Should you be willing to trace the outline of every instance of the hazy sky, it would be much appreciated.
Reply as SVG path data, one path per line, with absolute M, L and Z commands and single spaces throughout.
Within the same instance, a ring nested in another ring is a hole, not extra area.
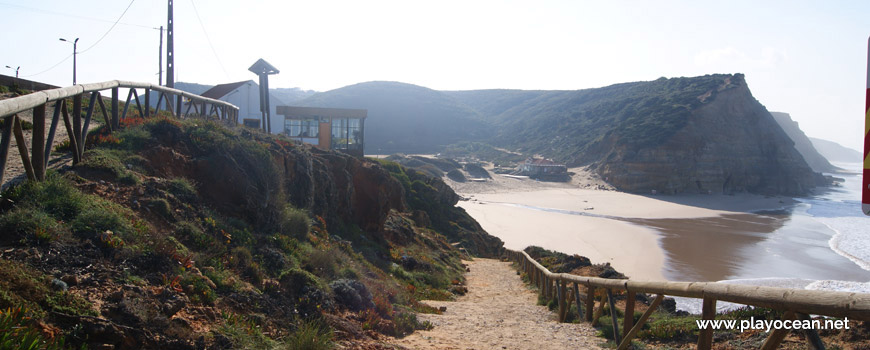
M 462 90 L 492 88 L 533 89 L 583 89 L 623 82 L 718 73 L 744 73 L 755 97 L 771 111 L 789 112 L 808 135 L 833 140 L 852 148 L 863 149 L 863 122 L 867 67 L 870 1 L 467 1 L 357 1 L 175 0 L 177 81 L 216 84 L 257 78 L 246 69 L 259 58 L 264 58 L 282 71 L 270 79 L 270 87 L 297 87 L 322 91 L 371 80 L 401 81 L 440 90 Z M 72 59 L 50 68 L 72 54 L 72 45 L 58 40 L 79 38 L 78 83 L 120 80 L 157 82 L 159 33 L 155 28 L 166 24 L 167 0 L 56 0 L 0 1 L 4 30 L 0 31 L 0 70 L 11 76 L 18 65 L 22 77 L 64 86 L 72 84 Z M 109 29 L 129 5 L 129 9 L 116 27 Z

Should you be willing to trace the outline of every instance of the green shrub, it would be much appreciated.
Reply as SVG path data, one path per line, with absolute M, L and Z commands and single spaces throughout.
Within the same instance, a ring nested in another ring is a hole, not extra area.
M 3 236 L 0 240 L 18 241 L 34 241 L 37 243 L 45 243 L 57 239 L 63 230 L 56 220 L 42 211 L 28 207 L 16 207 L 15 209 L 0 216 L 0 232 L 3 232 Z
M 673 316 L 665 313 L 657 312 L 647 323 L 645 327 L 638 333 L 638 337 L 646 339 L 671 340 L 687 339 L 696 336 L 698 331 L 696 323 L 697 317 L 693 316 Z
M 287 205 L 286 205 L 282 211 L 281 216 L 280 229 L 281 233 L 300 240 L 304 240 L 307 239 L 307 235 L 311 227 L 311 220 L 306 211 Z
M 95 197 L 86 195 L 74 187 L 70 181 L 50 171 L 44 182 L 27 181 L 6 191 L 3 196 L 20 207 L 28 207 L 37 208 L 59 220 L 70 221 L 76 217 L 84 208 L 95 202 Z
M 416 330 L 427 330 L 432 328 L 432 325 L 428 322 L 420 323 L 414 313 L 400 312 L 393 319 L 395 326 L 395 337 L 403 337 L 412 333 Z
M 195 224 L 190 222 L 185 221 L 177 224 L 175 228 L 174 236 L 179 239 L 187 245 L 191 245 L 199 249 L 205 249 L 215 243 L 215 241 L 213 237 L 205 233 Z
M 43 274 L 21 263 L 0 259 L 0 310 L 12 307 L 26 307 L 36 319 L 44 316 L 46 311 L 56 311 L 76 315 L 87 315 L 96 316 L 97 312 L 89 302 L 77 295 L 61 291 L 54 291 L 50 289 L 51 277 Z
M 148 129 L 142 126 L 135 126 L 122 129 L 114 133 L 114 136 L 120 140 L 120 147 L 127 150 L 141 150 L 146 144 L 152 140 L 152 136 Z
M 116 234 L 122 237 L 133 232 L 133 229 L 129 220 L 119 213 L 113 210 L 115 208 L 104 208 L 96 206 L 92 206 L 83 210 L 71 223 L 72 232 L 84 238 L 94 238 L 107 231 L 111 231 Z
M 324 350 L 335 348 L 333 341 L 333 332 L 326 326 L 321 325 L 315 321 L 305 321 L 297 327 L 296 331 L 288 336 L 284 342 L 284 346 L 288 349 Z
M 314 275 L 304 270 L 297 268 L 292 268 L 281 274 L 283 275 L 279 276 L 280 285 L 294 296 L 301 296 L 304 292 L 305 288 L 323 289 L 320 280 Z
M 229 338 L 232 344 L 232 349 L 272 349 L 277 348 L 277 343 L 263 334 L 261 328 L 249 318 L 241 315 L 231 313 L 227 314 L 222 313 L 225 321 L 223 325 L 219 328 L 217 332 Z
M 156 214 L 160 216 L 169 221 L 174 221 L 173 212 L 171 206 L 166 199 L 160 198 L 155 198 L 144 201 L 144 204 L 149 208 Z
M 125 157 L 124 153 L 120 151 L 104 148 L 93 148 L 85 152 L 82 161 L 78 165 L 78 167 L 101 173 L 124 184 L 133 185 L 139 182 L 138 178 L 128 170 L 122 161 Z
M 8 308 L 4 310 L 0 310 L 0 349 L 7 349 L 11 350 L 16 349 L 24 350 L 39 349 L 49 350 L 58 349 L 65 349 L 63 337 L 52 340 L 46 339 L 38 329 L 30 321 L 29 317 L 25 316 L 28 312 L 24 309 L 18 307 L 16 308 Z
M 180 199 L 185 200 L 190 200 L 195 199 L 197 195 L 196 188 L 193 183 L 189 180 L 185 178 L 173 178 L 168 183 L 168 191 L 175 196 Z
M 309 255 L 306 267 L 315 274 L 326 279 L 332 279 L 336 273 L 336 268 L 337 260 L 333 251 L 315 250 Z

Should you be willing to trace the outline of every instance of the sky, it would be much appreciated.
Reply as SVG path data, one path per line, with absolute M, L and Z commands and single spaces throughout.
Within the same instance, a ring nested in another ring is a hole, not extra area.
M 257 78 L 246 69 L 261 57 L 281 71 L 270 77 L 270 86 L 325 91 L 367 81 L 399 81 L 439 90 L 508 89 L 573 90 L 606 86 L 617 83 L 720 73 L 743 73 L 754 96 L 771 111 L 790 113 L 808 136 L 831 140 L 854 149 L 863 150 L 864 106 L 867 72 L 870 1 L 593 1 L 496 1 L 490 0 L 388 1 L 174 0 L 176 80 L 211 85 Z M 0 71 L 11 76 L 17 66 L 23 78 L 64 86 L 72 85 L 72 44 L 57 39 L 78 39 L 77 80 L 81 83 L 121 80 L 158 83 L 159 26 L 167 26 L 167 0 L 0 0 L 5 29 L 0 32 Z

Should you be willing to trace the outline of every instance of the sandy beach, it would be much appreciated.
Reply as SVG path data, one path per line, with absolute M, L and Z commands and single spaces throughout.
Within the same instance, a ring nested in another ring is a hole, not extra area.
M 730 256 L 731 252 L 761 239 L 756 232 L 771 232 L 782 225 L 781 219 L 747 213 L 766 210 L 776 210 L 794 204 L 793 199 L 752 195 L 693 195 L 675 196 L 630 194 L 615 191 L 594 176 L 579 169 L 571 169 L 576 173 L 570 183 L 552 183 L 494 175 L 493 180 L 483 183 L 464 183 L 448 182 L 465 200 L 458 203 L 491 234 L 501 238 L 509 249 L 522 249 L 532 244 L 565 253 L 587 256 L 594 263 L 609 263 L 632 279 L 647 280 L 683 279 L 716 280 L 727 276 L 736 269 L 722 258 L 707 259 L 710 254 L 708 247 L 713 247 L 715 257 Z M 693 237 L 679 232 L 705 232 Z

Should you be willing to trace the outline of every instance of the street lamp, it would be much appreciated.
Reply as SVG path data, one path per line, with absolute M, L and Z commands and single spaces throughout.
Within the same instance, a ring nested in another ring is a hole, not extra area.
M 15 76 L 17 79 L 19 75 L 19 71 L 20 67 L 19 65 L 16 69 L 15 67 Z M 12 67 L 7 65 L 4 67 L 11 69 L 12 69 Z
M 73 85 L 76 85 L 76 51 L 77 43 L 79 39 L 80 38 L 77 38 L 72 42 L 74 46 L 73 53 L 74 62 L 73 63 Z M 71 42 L 63 38 L 59 38 L 60 41 L 69 42 Z

